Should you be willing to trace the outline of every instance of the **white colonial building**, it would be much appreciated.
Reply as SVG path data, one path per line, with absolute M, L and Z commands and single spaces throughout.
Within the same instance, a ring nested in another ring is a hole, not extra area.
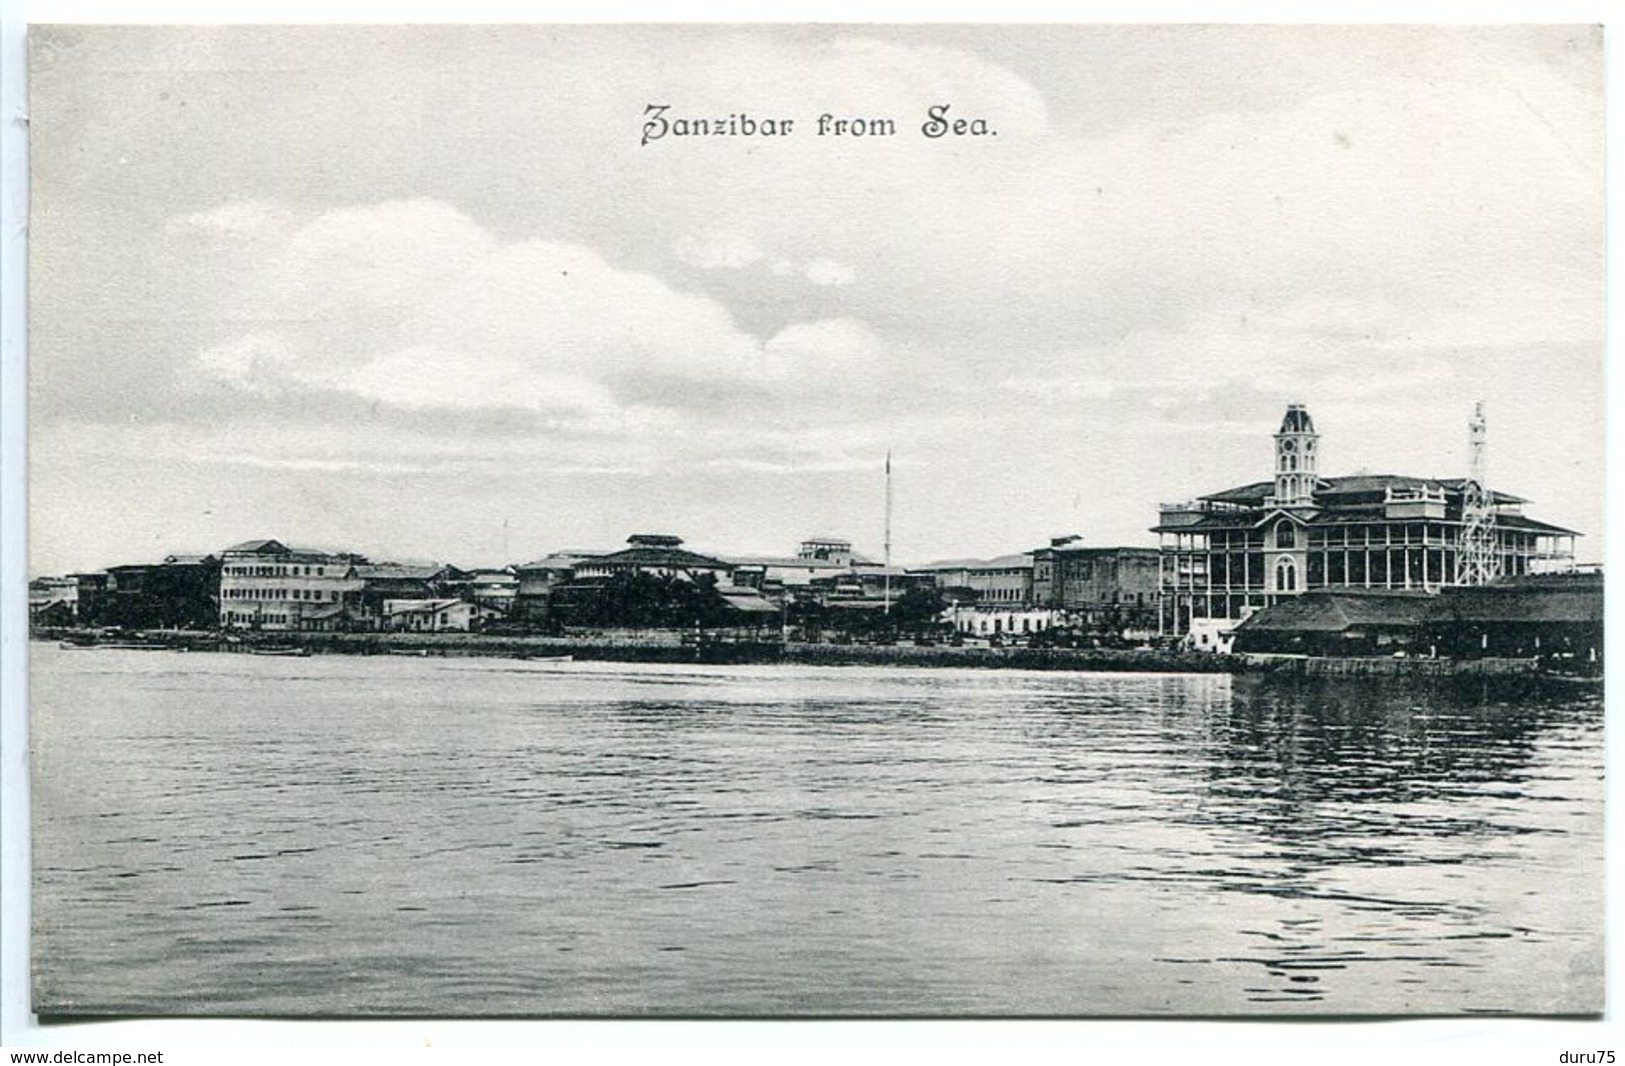
M 294 630 L 320 627 L 343 613 L 348 598 L 360 593 L 365 583 L 354 574 L 356 556 L 288 546 L 276 540 L 255 540 L 232 546 L 222 553 L 219 608 L 221 624 L 226 627 L 271 630 Z

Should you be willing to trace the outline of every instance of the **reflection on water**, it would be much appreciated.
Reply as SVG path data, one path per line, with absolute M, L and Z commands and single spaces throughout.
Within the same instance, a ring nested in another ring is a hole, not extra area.
M 43 1012 L 441 1014 L 1091 1014 L 1587 1012 L 1601 1009 L 1602 699 L 1594 692 L 1374 680 L 431 660 L 177 655 L 34 649 L 36 1009 Z

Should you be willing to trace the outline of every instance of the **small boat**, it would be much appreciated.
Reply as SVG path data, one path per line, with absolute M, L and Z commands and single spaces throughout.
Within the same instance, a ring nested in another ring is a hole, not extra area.
M 522 661 L 545 663 L 573 662 L 573 654 L 564 654 L 562 655 L 534 656 L 530 655 L 521 655 L 517 657 Z
M 388 649 L 387 654 L 396 656 L 419 657 L 428 657 L 428 649 Z
M 61 641 L 58 646 L 65 649 L 86 650 L 171 650 L 171 645 L 160 643 L 151 643 L 128 641 L 99 641 L 85 642 Z
M 292 657 L 309 657 L 312 653 L 308 647 L 257 647 L 247 649 L 250 655 Z

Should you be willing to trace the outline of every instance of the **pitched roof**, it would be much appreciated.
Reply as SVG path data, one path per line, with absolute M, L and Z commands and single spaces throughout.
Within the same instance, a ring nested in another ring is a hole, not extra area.
M 598 565 L 649 567 L 670 567 L 731 570 L 732 564 L 680 548 L 668 547 L 648 547 L 636 546 L 602 556 L 588 561 Z
M 570 570 L 584 562 L 603 557 L 607 553 L 591 552 L 562 551 L 517 566 L 515 571 L 554 570 Z
M 848 570 L 848 563 L 825 559 L 805 559 L 794 556 L 727 555 L 725 559 L 737 566 L 768 566 L 794 568 L 832 570 Z
M 454 598 L 444 599 L 389 601 L 386 605 L 386 612 L 391 615 L 413 613 L 432 613 L 455 606 L 463 601 Z
M 448 567 L 436 564 L 415 564 L 382 563 L 376 564 L 356 565 L 355 576 L 367 580 L 431 580 L 444 574 Z
M 1423 592 L 1369 592 L 1358 590 L 1308 592 L 1282 601 L 1243 620 L 1236 628 L 1236 632 L 1305 632 L 1338 633 L 1356 626 L 1412 627 L 1421 623 L 1435 597 Z
M 967 559 L 945 560 L 907 568 L 909 572 L 917 573 L 939 571 L 966 570 L 999 570 L 1028 568 L 1033 565 L 1032 553 L 1015 553 L 988 559 Z
M 743 613 L 766 614 L 776 614 L 780 611 L 779 607 L 753 592 L 727 592 L 722 594 L 722 598 L 729 608 Z
M 232 552 L 263 554 L 280 554 L 288 551 L 287 546 L 274 539 L 260 539 L 247 541 L 228 547 L 225 551 Z
M 1316 495 L 1336 496 L 1386 492 L 1390 488 L 1413 489 L 1427 487 L 1438 488 L 1460 494 L 1467 479 L 1462 478 L 1428 478 L 1406 475 L 1384 474 L 1357 474 L 1345 476 L 1317 478 Z M 1259 506 L 1274 490 L 1275 484 L 1273 480 L 1255 482 L 1198 497 L 1203 500 Z M 1526 503 L 1526 499 L 1497 490 L 1493 492 L 1496 503 Z
M 1565 528 L 1517 514 L 1500 514 L 1495 517 L 1495 525 L 1529 531 L 1578 536 L 1584 535 Z
M 1510 580 L 1482 586 L 1446 589 L 1433 606 L 1431 620 L 1438 622 L 1476 622 L 1601 624 L 1604 616 L 1604 589 L 1602 577 L 1594 575 L 1564 575 Z

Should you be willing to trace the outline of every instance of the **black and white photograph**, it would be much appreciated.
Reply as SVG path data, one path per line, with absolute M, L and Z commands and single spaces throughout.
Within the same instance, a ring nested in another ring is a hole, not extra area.
M 801 24 L 28 26 L 27 531 L 28 1010 L 46 1022 L 119 1018 L 848 1019 L 1201 1019 L 1602 1018 L 1604 982 L 1604 29 L 1596 25 Z

